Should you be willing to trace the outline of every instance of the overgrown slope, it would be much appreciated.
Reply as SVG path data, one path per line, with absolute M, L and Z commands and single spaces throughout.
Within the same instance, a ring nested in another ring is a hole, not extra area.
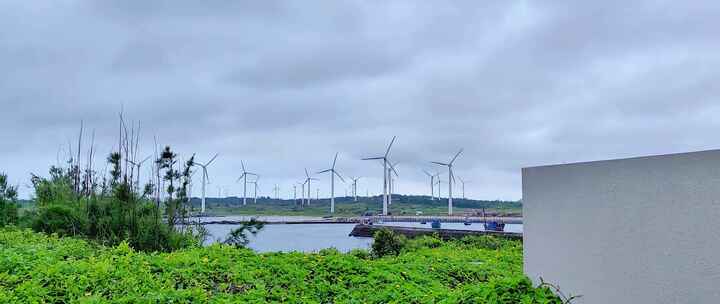
M 547 289 L 535 289 L 522 273 L 522 250 L 520 242 L 478 238 L 445 243 L 425 238 L 414 241 L 398 256 L 370 259 L 364 252 L 341 254 L 334 250 L 324 250 L 319 254 L 287 253 L 257 254 L 249 250 L 217 245 L 204 248 L 185 249 L 169 253 L 149 253 L 135 252 L 125 244 L 114 247 L 104 247 L 76 238 L 60 238 L 24 230 L 0 229 L 0 303 L 233 303 L 277 302 L 282 303 L 560 303 Z

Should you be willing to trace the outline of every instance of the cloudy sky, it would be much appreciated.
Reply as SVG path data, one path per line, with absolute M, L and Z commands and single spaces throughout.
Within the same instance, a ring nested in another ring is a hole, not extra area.
M 441 170 L 428 161 L 447 161 L 460 147 L 466 150 L 457 162 L 456 174 L 467 180 L 467 196 L 485 199 L 521 199 L 520 167 L 528 166 L 718 148 L 720 124 L 720 1 L 202 1 L 28 1 L 2 0 L 0 8 L 0 167 L 27 198 L 30 173 L 46 173 L 75 137 L 81 121 L 95 133 L 99 154 L 108 154 L 116 141 L 118 114 L 122 108 L 127 119 L 141 122 L 143 154 L 152 153 L 154 135 L 186 157 L 194 153 L 203 162 L 216 153 L 221 154 L 210 170 L 209 192 L 216 196 L 218 187 L 235 196 L 242 187 L 235 183 L 243 159 L 249 168 L 261 174 L 261 193 L 268 194 L 275 183 L 280 184 L 283 197 L 289 195 L 292 183 L 301 181 L 305 166 L 313 172 L 329 167 L 335 152 L 339 152 L 338 168 L 344 176 L 362 176 L 359 192 L 380 193 L 382 173 L 380 164 L 359 159 L 381 154 L 393 135 L 399 136 L 390 157 L 399 163 L 398 192 L 427 194 L 429 185 L 421 169 Z M 327 194 L 329 176 L 321 176 L 320 191 Z

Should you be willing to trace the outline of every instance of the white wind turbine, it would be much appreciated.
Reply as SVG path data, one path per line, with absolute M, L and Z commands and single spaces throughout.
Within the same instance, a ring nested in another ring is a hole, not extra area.
M 131 160 L 128 160 L 129 163 L 136 167 L 137 171 L 137 178 L 135 183 L 135 187 L 137 192 L 140 192 L 140 172 L 142 164 L 148 160 L 152 155 L 148 156 L 144 159 L 142 161 L 138 162 L 137 163 Z
M 432 174 L 425 170 L 423 170 L 424 173 L 429 177 L 430 177 L 431 200 L 435 200 L 434 189 L 435 183 L 435 179 L 436 175 Z
M 207 173 L 207 167 L 215 160 L 218 155 L 219 154 L 215 154 L 208 162 L 204 164 L 197 162 L 193 164 L 201 167 L 203 171 L 202 180 L 201 195 L 202 193 L 201 202 L 201 213 L 203 214 L 205 213 L 206 199 L 206 186 L 209 182 L 209 177 Z
M 243 171 L 241 176 L 236 180 L 238 181 L 243 180 L 243 205 L 246 205 L 247 193 L 247 185 L 248 181 L 247 179 L 248 175 L 257 176 L 255 177 L 259 176 L 257 174 L 246 171 L 243 160 L 242 162 L 241 160 L 242 171 Z
M 256 175 L 256 180 L 252 181 L 249 182 L 254 185 L 254 204 L 257 204 L 257 193 L 258 185 L 259 175 Z
M 447 166 L 448 168 L 449 175 L 448 180 L 448 215 L 452 215 L 452 188 L 455 178 L 453 174 L 453 164 L 457 157 L 462 153 L 463 149 L 460 149 L 458 153 L 453 157 L 449 163 L 435 162 L 431 162 L 438 165 Z
M 389 162 L 388 157 L 390 150 L 396 138 L 395 135 L 388 146 L 384 155 L 379 157 L 363 158 L 363 160 L 382 160 L 383 162 L 383 208 L 382 215 L 388 215 L 388 174 L 387 174 Z
M 345 182 L 343 178 L 335 169 L 338 154 L 337 152 L 333 161 L 332 166 L 330 169 L 328 169 L 318 172 L 318 174 L 323 173 L 330 172 L 331 178 L 331 197 L 330 212 L 333 213 L 335 212 L 335 204 L 334 187 L 335 183 L 334 179 L 336 175 L 341 181 Z
M 358 201 L 357 197 L 357 183 L 360 178 L 361 177 L 356 177 L 358 178 L 351 178 L 353 182 L 352 185 L 352 194 L 354 197 L 354 201 L 356 202 Z
M 307 185 L 307 204 L 309 207 L 311 200 L 311 180 L 318 180 L 318 179 L 310 177 L 310 176 L 306 167 L 305 170 L 306 178 L 305 182 Z

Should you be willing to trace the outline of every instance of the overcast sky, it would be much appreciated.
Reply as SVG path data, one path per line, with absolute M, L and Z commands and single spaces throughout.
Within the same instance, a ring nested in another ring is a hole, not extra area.
M 292 184 L 303 179 L 303 167 L 315 172 L 329 167 L 335 152 L 339 152 L 338 169 L 345 176 L 362 176 L 359 192 L 380 193 L 382 173 L 380 163 L 359 160 L 381 154 L 393 135 L 399 136 L 390 157 L 399 163 L 398 193 L 429 193 L 423 169 L 442 170 L 428 161 L 448 161 L 459 148 L 466 149 L 456 162 L 456 175 L 468 180 L 466 195 L 483 199 L 521 199 L 521 167 L 717 148 L 720 129 L 720 1 L 216 1 L 88 1 L 68 0 L 46 1 L 0 0 L 0 167 L 26 198 L 32 193 L 28 187 L 30 172 L 44 174 L 75 138 L 81 120 L 95 133 L 101 162 L 116 141 L 118 114 L 123 107 L 127 119 L 141 122 L 143 154 L 152 153 L 154 136 L 186 157 L 194 153 L 203 162 L 217 152 L 221 155 L 210 168 L 209 194 L 215 196 L 220 186 L 233 196 L 243 189 L 235 181 L 243 159 L 250 170 L 261 173 L 260 190 L 265 196 L 277 182 L 287 198 Z M 328 195 L 329 177 L 324 174 L 318 184 L 322 195 Z M 345 194 L 342 183 L 336 193 Z

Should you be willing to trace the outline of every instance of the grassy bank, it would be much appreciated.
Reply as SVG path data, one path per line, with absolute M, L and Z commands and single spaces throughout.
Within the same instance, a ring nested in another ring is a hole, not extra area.
M 125 244 L 114 247 L 105 247 L 75 238 L 60 238 L 24 230 L 0 229 L 0 303 L 206 303 L 259 303 L 263 302 L 306 303 L 561 303 L 546 289 L 533 288 L 522 272 L 522 246 L 520 242 L 483 238 L 474 238 L 461 241 L 446 242 L 425 238 L 409 242 L 398 256 L 371 258 L 364 250 L 342 255 L 334 250 L 324 250 L 316 254 L 294 253 L 278 253 L 258 254 L 246 249 L 215 245 L 209 247 L 184 249 L 170 253 L 144 253 L 134 251 Z

